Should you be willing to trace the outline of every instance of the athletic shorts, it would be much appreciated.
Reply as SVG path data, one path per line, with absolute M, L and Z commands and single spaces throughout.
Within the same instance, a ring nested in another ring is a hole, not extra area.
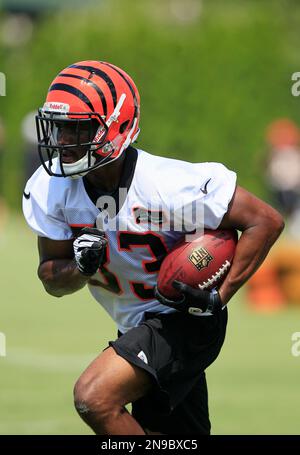
M 146 313 L 144 321 L 124 334 L 119 334 L 118 340 L 108 342 L 118 354 L 134 365 L 139 367 L 148 372 L 153 380 L 153 386 L 148 394 L 132 403 L 132 415 L 143 428 L 167 434 L 210 434 L 210 424 L 208 406 L 208 395 L 205 374 L 205 370 L 217 357 L 224 342 L 227 320 L 227 309 L 223 309 L 218 315 L 207 317 L 197 317 L 180 312 L 166 313 Z

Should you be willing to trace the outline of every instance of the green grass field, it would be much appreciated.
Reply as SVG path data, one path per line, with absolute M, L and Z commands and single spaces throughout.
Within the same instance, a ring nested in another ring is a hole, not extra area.
M 81 421 L 73 408 L 72 392 L 74 383 L 85 367 L 106 345 L 108 340 L 115 338 L 115 328 L 113 323 L 86 290 L 61 299 L 52 298 L 45 293 L 36 276 L 37 257 L 36 240 L 21 218 L 11 216 L 0 238 L 1 280 L 0 332 L 5 333 L 7 356 L 0 358 L 0 434 L 92 434 Z M 214 434 L 299 434 L 300 400 L 299 386 L 300 372 L 300 357 L 293 357 L 291 353 L 291 337 L 293 332 L 300 331 L 300 311 L 295 309 L 268 315 L 253 313 L 245 306 L 241 294 L 230 303 L 230 317 L 226 341 L 221 355 L 207 372 L 209 385 L 211 422 Z

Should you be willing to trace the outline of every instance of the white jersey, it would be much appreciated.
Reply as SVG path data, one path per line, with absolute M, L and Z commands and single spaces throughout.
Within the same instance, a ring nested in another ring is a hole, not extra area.
M 124 186 L 120 201 L 116 203 L 107 195 L 94 200 L 88 188 L 86 178 L 68 178 L 50 177 L 41 166 L 28 181 L 25 188 L 23 200 L 23 213 L 30 227 L 37 235 L 55 240 L 65 240 L 74 238 L 77 232 L 84 226 L 96 226 L 105 230 L 108 243 L 105 262 L 99 270 L 88 282 L 89 289 L 94 298 L 102 305 L 111 316 L 122 333 L 141 323 L 145 312 L 168 312 L 173 310 L 162 305 L 154 298 L 153 291 L 162 259 L 183 234 L 200 228 L 217 229 L 226 211 L 236 186 L 236 174 L 219 163 L 191 163 L 152 155 L 144 151 L 130 148 L 126 152 L 130 158 L 126 158 L 125 164 L 129 162 L 126 182 L 121 182 Z

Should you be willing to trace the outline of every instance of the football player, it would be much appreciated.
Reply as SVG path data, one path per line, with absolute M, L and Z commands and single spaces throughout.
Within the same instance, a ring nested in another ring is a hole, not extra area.
M 28 224 L 37 235 L 40 259 L 38 275 L 48 293 L 56 298 L 73 293 L 87 285 L 92 295 L 106 310 L 117 324 L 118 334 L 80 376 L 74 388 L 75 407 L 83 420 L 98 434 L 118 435 L 131 434 L 210 434 L 210 426 L 205 370 L 217 357 L 224 341 L 227 319 L 227 302 L 260 265 L 283 228 L 283 219 L 277 211 L 236 184 L 236 174 L 219 163 L 193 163 L 155 156 L 133 146 L 139 132 L 140 98 L 135 83 L 126 72 L 110 63 L 97 61 L 80 61 L 62 70 L 50 85 L 45 103 L 36 116 L 39 154 L 42 164 L 26 184 L 23 200 L 23 211 Z M 162 259 L 182 235 L 206 228 L 213 229 L 220 228 L 235 228 L 242 232 L 230 272 L 218 292 L 196 291 L 179 282 L 174 284 L 182 293 L 180 308 L 160 295 L 155 286 Z M 188 310 L 191 305 L 200 309 L 206 317 L 190 315 Z M 126 410 L 127 403 L 132 403 L 132 414 Z

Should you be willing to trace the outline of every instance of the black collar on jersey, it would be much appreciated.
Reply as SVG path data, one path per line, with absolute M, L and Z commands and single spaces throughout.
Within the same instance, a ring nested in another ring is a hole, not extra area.
M 124 187 L 128 191 L 132 182 L 136 165 L 138 154 L 137 150 L 134 147 L 130 146 L 122 153 L 125 153 L 125 158 L 122 172 L 120 180 L 119 185 L 113 192 L 106 192 L 100 189 L 95 187 L 88 181 L 86 177 L 83 177 L 83 181 L 85 189 L 89 197 L 95 205 L 99 197 L 104 196 L 108 196 L 113 197 L 116 205 L 116 212 L 117 214 L 125 201 L 121 201 L 121 206 L 119 206 L 119 189 Z M 106 208 L 99 207 L 100 211 Z

